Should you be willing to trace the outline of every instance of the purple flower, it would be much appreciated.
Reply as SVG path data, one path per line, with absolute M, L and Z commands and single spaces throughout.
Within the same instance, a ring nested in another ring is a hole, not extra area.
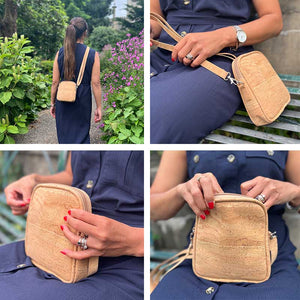
M 115 101 L 114 103 L 113 101 L 112 105 L 115 109 L 116 106 Z

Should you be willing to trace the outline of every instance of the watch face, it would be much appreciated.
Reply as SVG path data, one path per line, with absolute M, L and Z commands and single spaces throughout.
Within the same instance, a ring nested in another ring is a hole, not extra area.
M 240 43 L 244 43 L 246 41 L 247 37 L 245 32 L 243 31 L 238 31 L 237 36 L 238 40 Z

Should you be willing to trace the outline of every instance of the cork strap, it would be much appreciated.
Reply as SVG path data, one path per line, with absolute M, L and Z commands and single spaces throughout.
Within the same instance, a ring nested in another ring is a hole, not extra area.
M 150 18 L 158 23 L 172 38 L 178 42 L 183 38 L 159 15 L 151 12 L 150 14 Z M 229 73 L 225 70 L 208 61 L 209 60 L 205 60 L 205 61 L 201 63 L 201 66 L 212 72 L 218 76 L 225 80 L 229 80 L 227 78 Z M 163 43 L 153 39 L 150 39 L 151 42 L 158 47 L 162 48 L 169 51 L 173 51 L 174 47 L 174 46 L 169 44 Z M 233 54 L 229 53 L 219 53 L 217 55 L 232 59 L 233 61 L 236 57 Z
M 87 47 L 82 61 L 78 77 L 76 85 L 77 87 L 81 84 L 83 77 L 88 56 L 90 48 L 88 47 Z

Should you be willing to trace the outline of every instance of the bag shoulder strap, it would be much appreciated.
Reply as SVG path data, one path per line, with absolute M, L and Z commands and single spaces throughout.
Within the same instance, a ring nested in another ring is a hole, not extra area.
M 76 86 L 78 87 L 81 83 L 83 78 L 84 73 L 87 60 L 90 49 L 88 46 L 85 51 L 85 52 L 81 65 L 79 73 L 77 80 Z
M 157 21 L 160 26 L 176 41 L 178 42 L 183 38 L 159 15 L 155 13 L 151 12 L 149 17 L 153 20 Z M 231 75 L 227 71 L 206 60 L 205 61 L 201 63 L 201 66 L 212 72 L 223 79 L 224 80 L 228 80 L 228 75 Z M 173 51 L 174 47 L 173 45 L 168 44 L 160 42 L 156 40 L 150 39 L 153 44 L 159 47 L 169 51 Z M 219 53 L 218 56 L 223 56 L 229 58 L 233 60 L 236 58 L 233 54 L 229 53 Z
M 164 261 L 158 265 L 151 271 L 150 276 L 150 292 L 152 292 L 156 287 L 162 278 L 168 273 L 174 269 L 179 265 L 185 260 L 188 259 L 192 259 L 192 249 L 189 248 L 181 251 L 170 258 Z

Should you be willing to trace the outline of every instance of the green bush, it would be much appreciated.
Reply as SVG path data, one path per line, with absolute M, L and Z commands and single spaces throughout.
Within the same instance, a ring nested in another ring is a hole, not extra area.
M 27 124 L 35 119 L 38 111 L 48 106 L 50 102 L 50 76 L 41 73 L 40 62 L 37 58 L 30 57 L 30 54 L 34 51 L 33 47 L 26 45 L 31 42 L 22 35 L 19 39 L 16 33 L 12 38 L 0 38 L 1 47 L 0 52 L 0 143 L 14 143 L 14 139 L 9 135 L 14 134 L 23 134 L 28 132 Z
M 104 46 L 110 44 L 110 45 L 114 45 L 119 41 L 125 38 L 126 36 L 126 32 L 114 29 L 115 28 L 103 26 L 97 26 L 93 31 L 88 40 L 89 43 L 91 47 L 98 51 L 101 51 Z
M 143 32 L 141 32 L 139 37 L 130 38 L 117 43 L 115 48 L 111 50 L 111 58 L 107 59 L 110 64 L 106 63 L 106 70 L 105 74 L 101 80 L 104 91 L 103 99 L 104 105 L 104 115 L 100 126 L 105 134 L 101 138 L 111 144 L 131 143 L 138 144 L 144 143 L 144 94 L 143 75 L 144 71 L 143 52 L 144 45 Z

